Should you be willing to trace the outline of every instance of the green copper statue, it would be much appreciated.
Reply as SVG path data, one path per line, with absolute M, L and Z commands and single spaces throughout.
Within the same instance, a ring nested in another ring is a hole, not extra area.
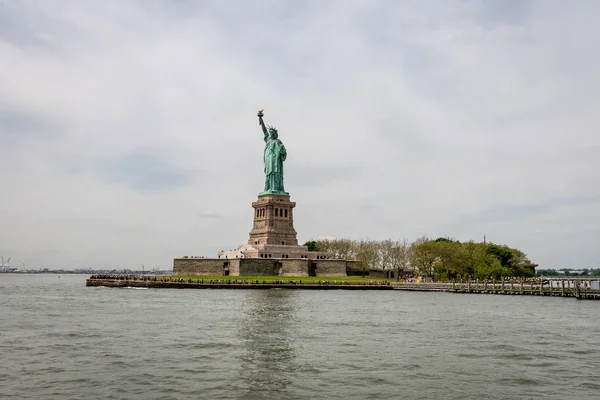
M 289 195 L 284 189 L 283 174 L 283 164 L 287 155 L 286 150 L 282 142 L 278 138 L 278 133 L 275 127 L 266 127 L 262 118 L 264 109 L 258 111 L 259 124 L 264 134 L 265 147 L 264 152 L 264 170 L 266 177 L 264 191 L 258 195 L 270 194 Z

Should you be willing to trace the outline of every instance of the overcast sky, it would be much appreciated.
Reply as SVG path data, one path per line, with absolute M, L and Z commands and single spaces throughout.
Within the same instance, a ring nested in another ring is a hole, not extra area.
M 262 157 L 264 144 L 255 111 L 264 107 L 266 123 L 276 126 L 287 149 L 285 186 L 296 203 L 295 224 L 300 242 L 319 237 L 393 239 L 448 236 L 462 241 L 483 239 L 521 249 L 543 268 L 600 267 L 599 111 L 600 1 L 399 0 L 259 1 L 18 1 L 0 0 L 0 183 L 0 255 L 12 258 L 12 266 L 32 268 L 171 267 L 173 257 L 184 255 L 215 256 L 218 250 L 233 248 L 247 240 L 254 214 L 251 205 L 264 184 Z

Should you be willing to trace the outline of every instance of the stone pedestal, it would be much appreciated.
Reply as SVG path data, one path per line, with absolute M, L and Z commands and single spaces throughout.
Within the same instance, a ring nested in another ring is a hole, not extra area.
M 267 194 L 259 196 L 257 201 L 252 203 L 254 210 L 254 218 L 253 227 L 250 233 L 248 244 L 253 245 L 267 245 L 298 246 L 297 234 L 293 225 L 293 209 L 297 204 L 290 201 L 290 197 L 283 195 Z

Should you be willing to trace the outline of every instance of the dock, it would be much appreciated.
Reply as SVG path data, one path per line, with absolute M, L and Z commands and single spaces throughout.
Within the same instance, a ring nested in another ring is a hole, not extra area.
M 473 281 L 455 281 L 443 283 L 422 283 L 400 282 L 392 283 L 393 289 L 407 291 L 436 292 L 442 292 L 474 294 L 517 295 L 540 296 L 567 297 L 581 299 L 600 300 L 600 290 L 596 289 L 598 280 L 596 279 L 554 279 L 550 280 L 539 280 L 481 281 L 477 280 Z

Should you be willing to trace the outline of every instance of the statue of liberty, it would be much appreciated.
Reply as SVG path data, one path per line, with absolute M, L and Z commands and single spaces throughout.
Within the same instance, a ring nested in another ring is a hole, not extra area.
M 259 124 L 264 134 L 265 147 L 264 152 L 264 161 L 265 183 L 264 191 L 258 195 L 270 194 L 289 195 L 284 189 L 283 174 L 283 163 L 286 159 L 287 153 L 283 143 L 278 138 L 278 133 L 276 128 L 271 126 L 266 127 L 262 118 L 264 109 L 258 111 Z

